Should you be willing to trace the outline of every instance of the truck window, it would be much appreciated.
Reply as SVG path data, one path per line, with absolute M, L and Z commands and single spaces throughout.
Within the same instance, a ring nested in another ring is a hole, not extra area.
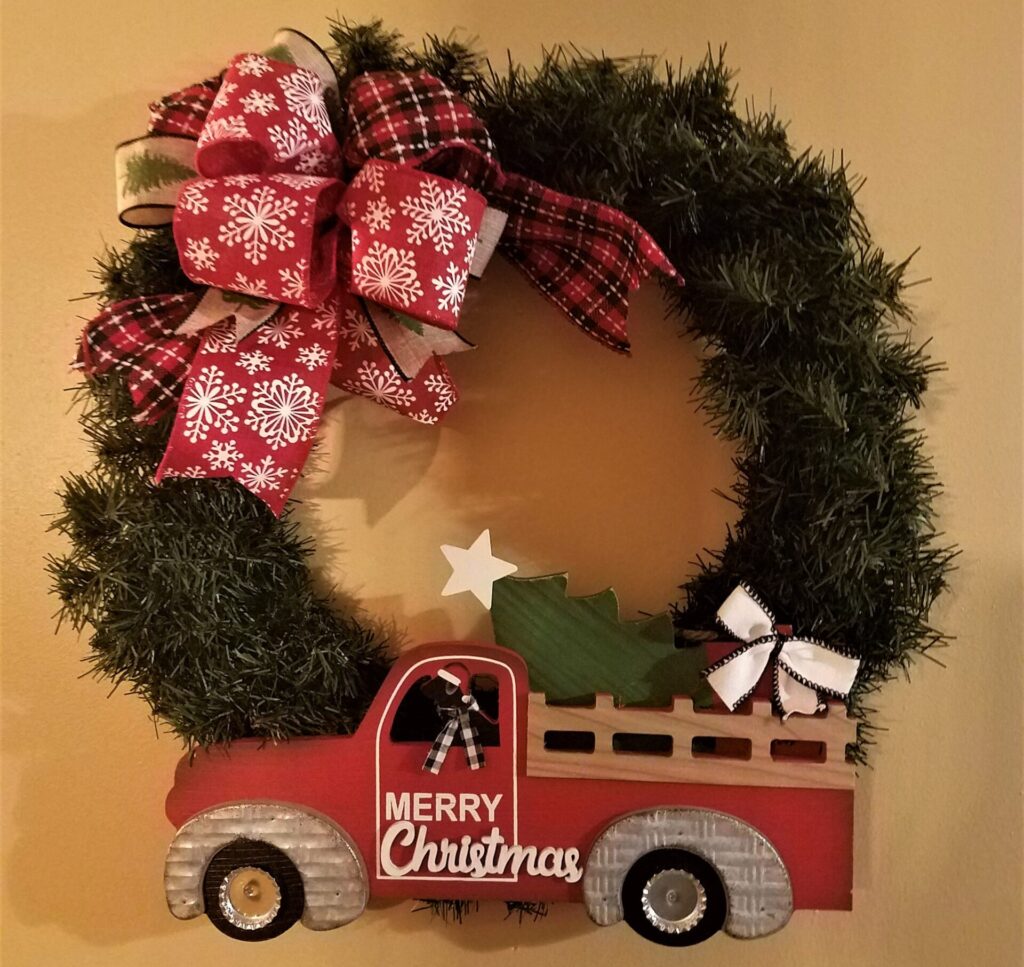
M 433 704 L 421 690 L 421 686 L 430 680 L 430 676 L 421 676 L 408 687 L 394 715 L 390 732 L 390 741 L 432 743 L 445 721 L 438 713 Z M 479 674 L 471 678 L 472 692 L 482 711 L 495 720 L 499 720 L 499 691 L 497 679 L 493 675 Z M 472 715 L 472 720 L 477 729 L 482 746 L 496 747 L 501 743 L 499 725 L 490 723 L 478 715 Z

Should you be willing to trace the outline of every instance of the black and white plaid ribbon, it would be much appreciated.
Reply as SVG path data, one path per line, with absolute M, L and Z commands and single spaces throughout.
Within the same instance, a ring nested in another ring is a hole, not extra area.
M 469 711 L 479 711 L 479 706 L 475 699 L 466 695 L 463 700 L 467 704 L 461 709 L 443 709 L 449 718 L 437 736 L 425 760 L 423 768 L 435 775 L 439 772 L 454 741 L 456 734 L 460 734 L 466 750 L 467 763 L 470 769 L 476 770 L 484 766 L 484 754 L 477 731 L 470 718 Z

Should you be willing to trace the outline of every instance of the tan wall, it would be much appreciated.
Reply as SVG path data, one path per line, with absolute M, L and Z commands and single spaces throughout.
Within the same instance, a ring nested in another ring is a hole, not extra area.
M 748 947 L 723 937 L 683 955 L 645 945 L 624 927 L 597 931 L 578 907 L 560 907 L 544 923 L 514 926 L 493 906 L 461 928 L 447 928 L 402 904 L 376 910 L 343 932 L 319 936 L 297 928 L 274 945 L 234 947 L 205 923 L 178 924 L 164 909 L 159 876 L 170 831 L 161 807 L 179 749 L 171 737 L 157 738 L 140 702 L 79 676 L 85 646 L 65 629 L 55 638 L 42 561 L 59 543 L 43 531 L 60 475 L 88 459 L 67 406 L 65 363 L 87 304 L 67 301 L 91 286 L 90 259 L 103 241 L 121 237 L 112 208 L 111 146 L 142 130 L 147 99 L 210 72 L 236 50 L 261 47 L 278 24 L 289 23 L 322 39 L 333 4 L 114 0 L 98 3 L 11 0 L 4 9 L 4 680 L 3 949 L 5 965 L 388 964 L 642 962 L 898 965 L 1019 964 L 1021 871 L 1021 229 L 1020 12 L 1016 2 L 737 3 L 655 0 L 635 11 L 617 2 L 354 3 L 342 12 L 356 19 L 376 11 L 415 37 L 461 24 L 496 57 L 536 58 L 540 44 L 563 40 L 621 55 L 649 50 L 691 60 L 726 41 L 745 97 L 778 104 L 798 145 L 844 149 L 868 181 L 861 200 L 880 241 L 895 256 L 921 246 L 914 273 L 934 281 L 914 291 L 921 338 L 932 337 L 950 372 L 936 379 L 924 420 L 947 495 L 940 505 L 946 529 L 965 548 L 953 590 L 934 617 L 960 639 L 938 665 L 923 661 L 879 698 L 880 745 L 858 789 L 855 912 L 798 914 L 782 934 Z M 663 605 L 702 544 L 721 541 L 728 507 L 708 492 L 729 480 L 728 454 L 686 412 L 684 375 L 694 372 L 693 348 L 669 333 L 655 292 L 644 293 L 635 314 L 636 358 L 628 364 L 583 339 L 504 266 L 490 271 L 468 326 L 483 348 L 455 362 L 466 402 L 441 434 L 406 425 L 358 400 L 333 408 L 327 422 L 325 471 L 310 482 L 326 572 L 419 638 L 487 632 L 487 619 L 471 600 L 437 596 L 447 572 L 436 546 L 470 540 L 483 525 L 493 527 L 497 551 L 532 573 L 568 568 L 577 594 L 614 583 L 630 612 Z

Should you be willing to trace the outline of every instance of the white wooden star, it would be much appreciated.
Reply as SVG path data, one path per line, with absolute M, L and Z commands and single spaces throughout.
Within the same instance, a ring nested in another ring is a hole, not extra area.
M 440 549 L 452 567 L 452 574 L 442 592 L 442 596 L 448 596 L 467 591 L 472 592 L 488 611 L 492 603 L 493 582 L 518 570 L 516 565 L 498 558 L 492 554 L 489 529 L 485 529 L 468 549 L 443 544 Z

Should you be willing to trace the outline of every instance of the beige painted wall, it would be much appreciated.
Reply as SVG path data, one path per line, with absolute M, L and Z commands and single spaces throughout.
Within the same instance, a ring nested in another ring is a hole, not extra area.
M 345 931 L 320 936 L 297 928 L 271 946 L 234 947 L 204 922 L 180 924 L 163 909 L 161 860 L 171 833 L 161 807 L 179 749 L 170 737 L 157 738 L 140 702 L 78 677 L 85 646 L 66 630 L 55 637 L 42 560 L 59 545 L 43 531 L 60 475 L 87 462 L 66 394 L 65 362 L 88 304 L 67 301 L 90 286 L 89 261 L 103 241 L 121 237 L 112 208 L 111 145 L 142 130 L 147 99 L 210 72 L 236 50 L 258 48 L 282 22 L 324 38 L 326 5 L 306 0 L 289 3 L 11 0 L 4 7 L 4 195 L 3 952 L 5 965 L 387 964 L 645 962 L 891 965 L 1019 964 L 1021 899 L 1021 29 L 1019 3 L 945 0 L 754 3 L 653 0 L 640 13 L 614 2 L 357 2 L 342 11 L 354 19 L 378 12 L 413 37 L 459 25 L 498 58 L 536 59 L 540 44 L 563 40 L 621 55 L 650 50 L 691 60 L 726 41 L 745 97 L 778 104 L 797 144 L 844 149 L 868 180 L 862 202 L 881 243 L 895 256 L 923 246 L 914 272 L 933 281 L 915 291 L 921 338 L 931 337 L 950 371 L 936 380 L 923 418 L 947 493 L 941 504 L 945 527 L 964 549 L 954 588 L 934 617 L 960 639 L 939 665 L 924 661 L 880 696 L 878 722 L 887 729 L 858 790 L 855 912 L 797 914 L 782 934 L 747 947 L 723 937 L 686 954 L 646 946 L 623 927 L 600 932 L 577 907 L 560 907 L 540 925 L 505 925 L 500 907 L 487 908 L 461 928 L 446 927 L 402 905 L 378 908 Z M 576 593 L 615 583 L 629 611 L 661 607 L 701 546 L 721 540 L 729 508 L 708 491 L 729 481 L 728 453 L 688 413 L 681 375 L 694 372 L 693 350 L 663 326 L 657 293 L 645 292 L 635 313 L 636 358 L 627 364 L 579 336 L 507 269 L 497 264 L 486 278 L 468 326 L 483 348 L 455 362 L 465 402 L 441 433 L 406 425 L 360 401 L 335 406 L 327 419 L 325 470 L 309 483 L 327 577 L 362 595 L 369 608 L 409 628 L 412 639 L 486 632 L 486 616 L 469 600 L 438 597 L 446 572 L 436 545 L 470 540 L 483 525 L 493 527 L 497 551 L 532 573 L 568 567 Z

